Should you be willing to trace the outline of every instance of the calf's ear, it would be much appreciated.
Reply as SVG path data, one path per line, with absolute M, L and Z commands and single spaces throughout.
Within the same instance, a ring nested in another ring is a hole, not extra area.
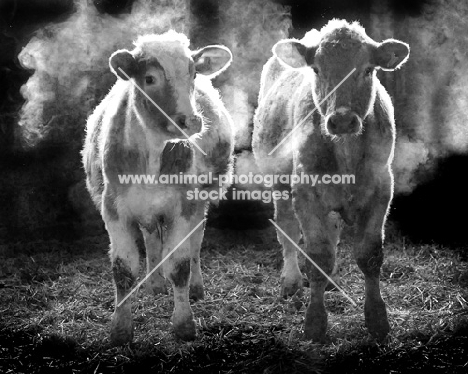
M 124 80 L 128 80 L 128 79 L 133 77 L 137 74 L 138 66 L 137 62 L 132 54 L 127 50 L 118 50 L 112 54 L 109 60 L 110 69 L 116 76 Z
M 373 59 L 374 64 L 384 70 L 394 70 L 400 67 L 405 63 L 408 58 L 410 51 L 408 44 L 402 42 L 394 39 L 388 39 L 378 45 L 374 52 Z
M 281 63 L 289 67 L 295 68 L 299 68 L 307 66 L 309 62 L 307 60 L 308 50 L 306 46 L 299 41 L 294 39 L 286 39 L 278 42 L 273 46 L 272 51 L 274 55 L 278 58 Z
M 211 45 L 203 48 L 197 51 L 192 53 L 192 57 L 195 63 L 195 68 L 198 73 L 214 78 L 228 68 L 232 61 L 233 57 L 231 51 L 227 47 L 220 45 Z

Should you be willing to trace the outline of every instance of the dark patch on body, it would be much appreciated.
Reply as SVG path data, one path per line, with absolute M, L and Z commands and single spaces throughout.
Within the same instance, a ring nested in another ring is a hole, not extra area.
M 183 259 L 185 260 L 180 260 L 175 264 L 174 269 L 170 274 L 170 278 L 174 284 L 174 286 L 179 288 L 188 286 L 187 285 L 190 277 L 190 259 Z
M 129 290 L 135 282 L 135 278 L 132 273 L 130 267 L 124 263 L 124 262 L 121 258 L 117 257 L 114 261 L 112 265 L 112 270 L 115 284 L 119 293 L 124 293 Z
M 127 97 L 119 105 L 119 109 L 115 116 L 106 141 L 106 148 L 104 152 L 104 161 L 106 174 L 111 184 L 121 185 L 117 175 L 128 174 L 144 174 L 146 169 L 146 164 L 148 157 L 148 150 L 134 145 L 125 145 L 125 129 L 130 125 L 133 129 L 132 122 L 137 118 L 127 118 L 126 112 L 129 105 L 132 105 Z M 139 144 L 145 138 L 140 128 L 130 132 L 132 136 L 131 143 Z
M 120 141 L 116 141 L 110 147 L 107 159 L 107 171 L 110 182 L 124 187 L 118 178 L 118 175 L 131 174 L 145 174 L 148 155 L 148 151 L 143 151 L 136 148 L 130 148 L 122 145 Z
M 161 214 L 154 214 L 151 219 L 146 221 L 140 220 L 138 221 L 139 225 L 145 229 L 149 234 L 151 234 L 156 231 L 156 235 L 161 239 L 162 238 L 162 234 L 166 224 L 165 225 L 166 218 L 165 220 L 165 215 Z
M 191 168 L 193 159 L 193 146 L 189 140 L 171 140 L 167 141 L 163 151 L 161 155 L 160 174 L 168 175 L 182 173 L 187 171 Z
M 129 173 L 143 173 L 146 169 L 146 162 L 149 156 L 149 154 L 147 150 L 144 152 L 136 148 L 127 148 L 121 145 L 117 145 L 115 150 L 115 154 L 117 155 L 115 168 L 122 174 Z
M 185 198 L 181 198 L 181 216 L 186 219 L 190 219 L 195 213 L 197 209 L 197 205 L 201 203 L 200 202 L 195 200 L 189 200 Z

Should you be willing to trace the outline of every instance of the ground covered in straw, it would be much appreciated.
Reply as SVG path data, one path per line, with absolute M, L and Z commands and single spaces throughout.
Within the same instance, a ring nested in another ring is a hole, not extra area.
M 387 343 L 379 345 L 369 337 L 364 326 L 363 307 L 363 277 L 351 257 L 351 249 L 345 242 L 340 247 L 342 288 L 358 303 L 356 308 L 338 291 L 326 292 L 326 302 L 329 313 L 329 344 L 320 345 L 302 340 L 302 329 L 306 299 L 303 295 L 284 300 L 278 297 L 281 256 L 272 231 L 243 234 L 209 229 L 201 251 L 206 290 L 206 299 L 192 305 L 198 328 L 197 340 L 187 343 L 176 341 L 171 332 L 172 295 L 153 297 L 146 294 L 144 288 L 138 291 L 134 305 L 135 335 L 134 344 L 116 348 L 109 345 L 109 325 L 113 307 L 113 288 L 107 252 L 108 240 L 106 236 L 97 236 L 70 243 L 51 241 L 0 245 L 0 372 L 5 373 L 238 373 L 414 373 L 419 372 L 468 373 L 468 262 L 463 248 L 457 250 L 425 245 L 408 244 L 398 237 L 386 245 L 386 257 L 382 272 L 383 297 L 387 302 L 392 331 Z

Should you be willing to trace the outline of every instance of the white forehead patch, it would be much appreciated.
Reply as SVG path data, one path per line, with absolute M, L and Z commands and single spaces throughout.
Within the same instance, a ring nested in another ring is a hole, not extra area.
M 347 114 L 350 110 L 350 108 L 346 107 L 342 107 L 344 106 L 337 108 L 336 111 L 337 113 L 342 114 Z
M 163 68 L 168 79 L 172 81 L 176 81 L 180 79 L 188 79 L 189 75 L 189 62 L 191 53 L 189 49 L 189 39 L 184 35 L 171 30 L 161 35 L 147 35 L 139 37 L 135 44 L 137 49 L 142 55 L 144 59 L 156 58 Z

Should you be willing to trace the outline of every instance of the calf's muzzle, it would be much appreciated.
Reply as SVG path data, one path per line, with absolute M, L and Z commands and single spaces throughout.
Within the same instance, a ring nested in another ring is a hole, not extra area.
M 327 118 L 326 123 L 327 129 L 330 134 L 339 136 L 342 135 L 350 135 L 359 133 L 361 130 L 362 122 L 359 116 L 352 111 L 348 110 L 346 111 L 337 111 L 332 114 Z
M 187 116 L 183 114 L 178 114 L 170 118 L 183 130 L 189 135 L 192 135 L 201 131 L 203 122 L 200 116 L 195 114 L 190 116 Z M 172 123 L 168 123 L 168 130 L 173 133 L 177 134 L 181 133 L 179 129 Z

